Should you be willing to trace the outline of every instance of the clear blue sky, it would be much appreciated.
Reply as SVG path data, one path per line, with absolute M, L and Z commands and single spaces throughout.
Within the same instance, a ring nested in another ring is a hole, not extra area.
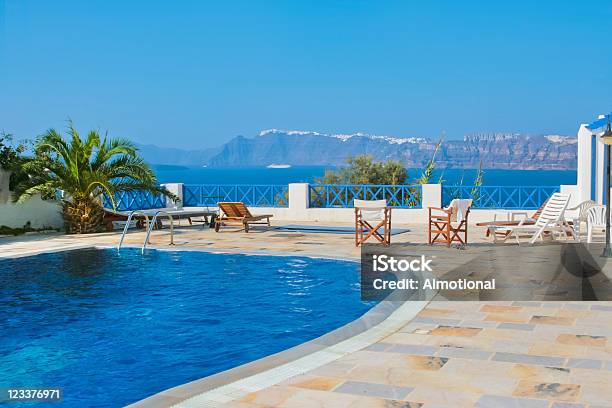
M 72 118 L 79 128 L 109 129 L 112 135 L 129 137 L 139 142 L 197 148 L 218 145 L 236 135 L 252 136 L 264 128 L 304 129 L 328 132 L 369 132 L 386 135 L 435 137 L 443 128 L 452 139 L 473 131 L 513 131 L 575 134 L 578 125 L 612 109 L 612 1 L 479 1 L 209 1 L 57 1 L 0 0 L 0 129 L 28 139 L 51 127 L 64 127 L 66 118 Z

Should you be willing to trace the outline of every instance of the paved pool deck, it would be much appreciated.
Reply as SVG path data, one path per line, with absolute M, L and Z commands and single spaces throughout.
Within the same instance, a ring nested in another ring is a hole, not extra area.
M 235 393 L 207 391 L 189 398 L 158 400 L 155 406 L 170 406 L 174 404 L 184 407 L 218 406 L 251 408 L 272 407 L 534 407 L 612 407 L 612 302 L 455 302 L 435 301 L 418 311 L 398 309 L 393 322 L 362 343 L 355 343 L 327 360 L 322 359 L 311 365 L 296 365 L 276 377 L 269 375 L 261 386 L 245 386 Z M 352 235 L 271 230 L 255 230 L 249 233 L 225 231 L 220 233 L 197 226 L 177 229 L 175 239 L 177 249 L 202 249 L 216 251 L 261 253 L 281 253 L 351 259 L 359 258 L 359 250 L 354 247 Z M 117 245 L 119 233 L 106 233 L 83 236 L 70 236 L 55 234 L 0 238 L 0 258 L 94 245 Z M 393 237 L 394 242 L 425 243 L 425 226 L 421 225 L 400 225 L 411 231 Z M 169 230 L 153 232 L 152 247 L 167 248 Z M 142 231 L 128 234 L 125 244 L 140 246 L 144 238 Z M 488 242 L 482 229 L 470 228 L 471 242 Z M 457 249 L 440 246 L 438 251 L 460 253 Z

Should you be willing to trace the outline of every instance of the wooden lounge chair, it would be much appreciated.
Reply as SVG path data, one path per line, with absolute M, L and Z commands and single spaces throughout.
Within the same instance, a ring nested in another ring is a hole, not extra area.
M 573 237 L 573 229 L 564 219 L 564 214 L 570 199 L 570 195 L 558 193 L 554 193 L 547 202 L 544 208 L 536 221 L 533 225 L 502 226 L 496 227 L 490 227 L 495 232 L 508 232 L 503 239 L 504 241 L 511 236 L 515 236 L 517 243 L 520 244 L 519 235 L 531 235 L 530 244 L 533 244 L 538 238 L 543 239 L 543 234 L 547 232 L 552 234 L 555 232 L 559 232 L 564 235 Z M 497 243 L 497 233 L 493 237 Z
M 468 216 L 473 199 L 453 199 L 447 208 L 429 207 L 428 243 L 431 245 L 435 243 L 445 243 L 449 248 L 452 242 L 457 242 L 461 245 L 466 245 L 468 242 Z M 457 225 L 452 225 L 454 221 Z
M 355 245 L 359 246 L 371 237 L 373 237 L 384 245 L 390 245 L 391 237 L 391 208 L 387 206 L 386 200 L 381 200 L 371 201 L 354 199 L 355 221 Z M 379 228 L 383 228 L 383 233 L 379 232 Z M 364 232 L 366 233 L 364 238 Z
M 221 226 L 232 225 L 240 226 L 247 232 L 249 232 L 249 225 L 265 225 L 270 226 L 270 218 L 274 216 L 270 214 L 253 216 L 243 202 L 219 202 L 218 205 L 221 213 L 222 214 L 215 219 L 215 231 L 219 232 Z M 260 222 L 265 219 L 267 221 Z

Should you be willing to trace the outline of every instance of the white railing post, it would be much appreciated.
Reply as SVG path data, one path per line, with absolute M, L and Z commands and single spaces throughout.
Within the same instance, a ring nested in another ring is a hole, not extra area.
M 169 208 L 177 207 L 177 209 L 183 209 L 183 183 L 168 183 L 160 185 L 166 188 L 170 192 L 177 196 L 180 201 L 174 202 L 170 197 L 166 197 L 166 207 Z
M 442 207 L 442 184 L 422 184 L 422 208 L 425 209 L 428 207 Z
M 300 219 L 299 217 L 304 217 L 309 206 L 309 183 L 290 183 L 288 186 L 288 206 L 290 214 L 295 217 L 297 217 L 292 219 Z

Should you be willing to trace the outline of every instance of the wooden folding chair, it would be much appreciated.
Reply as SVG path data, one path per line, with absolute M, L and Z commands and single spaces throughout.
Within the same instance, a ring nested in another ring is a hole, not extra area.
M 359 246 L 371 237 L 373 237 L 378 241 L 384 245 L 390 245 L 391 239 L 391 208 L 386 206 L 386 200 L 381 200 L 371 201 L 354 199 L 355 219 L 355 245 Z M 383 227 L 383 233 L 378 231 Z
M 453 199 L 447 208 L 429 207 L 428 243 L 431 245 L 435 243 L 445 243 L 449 248 L 452 242 L 457 242 L 462 245 L 468 244 L 468 217 L 472 201 L 471 199 L 462 200 L 460 199 Z M 457 225 L 453 225 L 455 221 Z

